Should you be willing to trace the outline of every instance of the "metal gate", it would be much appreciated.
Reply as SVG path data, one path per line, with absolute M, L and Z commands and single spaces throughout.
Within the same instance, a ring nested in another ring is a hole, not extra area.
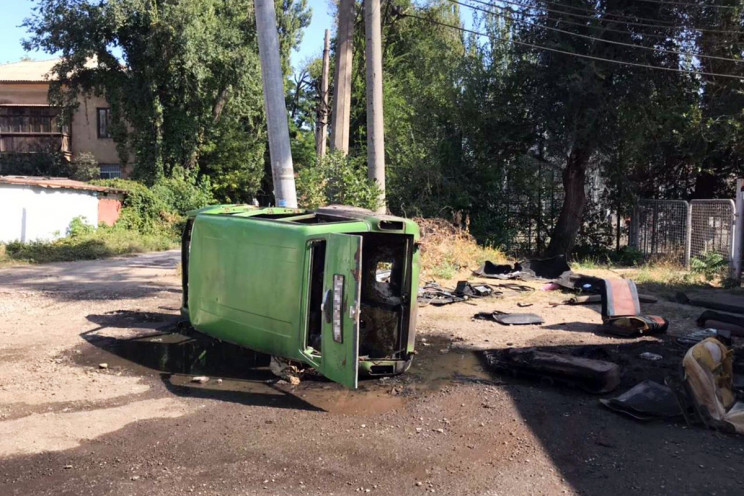
M 689 253 L 688 234 L 690 230 L 690 205 L 684 200 L 640 200 L 636 206 L 632 218 L 630 234 L 630 246 L 641 252 L 647 258 L 662 258 L 675 261 L 686 266 L 689 261 Z
M 735 214 L 736 210 L 734 200 L 694 200 L 690 201 L 691 219 L 690 242 L 690 258 L 700 257 L 710 253 L 717 253 L 728 260 L 732 260 L 733 256 L 734 233 L 735 229 Z

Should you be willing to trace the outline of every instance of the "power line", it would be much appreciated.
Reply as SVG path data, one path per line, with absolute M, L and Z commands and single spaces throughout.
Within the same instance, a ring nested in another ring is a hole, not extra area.
M 664 53 L 727 61 L 738 63 L 744 62 L 744 60 L 725 57 L 700 54 L 692 52 L 687 52 L 651 47 L 601 38 L 565 30 L 545 25 L 540 28 L 547 30 L 565 34 L 572 36 L 615 45 Z M 481 12 L 492 14 L 501 15 L 518 24 L 526 25 L 530 25 L 530 23 L 514 18 L 510 16 L 464 3 L 458 0 L 447 0 L 452 3 Z
M 737 9 L 741 7 L 736 6 L 712 5 L 703 5 L 687 2 L 682 2 L 659 0 L 637 0 L 642 2 L 655 4 L 677 6 L 700 8 L 709 8 L 726 10 L 729 9 Z
M 691 71 L 648 64 L 606 58 L 573 52 L 512 39 L 502 41 L 541 50 L 548 51 L 576 57 L 622 65 L 653 69 L 687 74 L 692 75 L 701 75 L 730 78 L 735 79 L 744 80 L 744 76 L 720 73 L 716 73 L 700 71 Z M 402 13 L 401 16 L 414 18 L 434 24 L 472 34 L 493 38 L 490 34 L 438 21 L 432 18 L 428 18 L 412 14 Z
M 544 10 L 548 12 L 596 21 L 602 21 L 602 19 L 592 15 L 587 15 L 569 12 L 564 11 L 538 5 L 520 3 L 512 0 L 496 0 L 501 3 L 518 6 L 523 8 L 538 9 Z M 624 24 L 645 27 L 667 29 L 673 26 L 655 24 L 621 20 L 614 20 L 606 19 L 609 21 L 620 22 Z M 744 34 L 744 32 L 737 30 L 722 30 L 706 28 L 689 28 L 697 31 L 704 32 L 726 34 Z M 492 3 L 481 0 L 473 0 L 474 2 L 491 7 L 500 8 L 506 7 L 497 6 Z M 525 15 L 536 15 L 527 13 Z

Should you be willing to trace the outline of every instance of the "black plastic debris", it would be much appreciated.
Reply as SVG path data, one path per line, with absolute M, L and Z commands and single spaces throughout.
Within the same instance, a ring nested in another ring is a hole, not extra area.
M 728 328 L 736 335 L 744 335 L 744 316 L 728 314 L 706 309 L 697 320 L 697 324 L 702 327 L 706 327 L 710 321 L 711 322 L 726 324 L 724 327 Z M 722 327 L 718 325 L 717 327 Z
M 638 384 L 629 390 L 615 398 L 599 400 L 601 404 L 610 409 L 638 420 L 645 421 L 661 418 L 670 418 L 681 416 L 682 412 L 674 393 L 670 388 L 650 380 L 646 380 Z
M 498 311 L 492 312 L 480 312 L 474 315 L 474 319 L 490 320 L 503 325 L 536 325 L 543 324 L 544 320 L 539 315 L 532 313 L 506 313 Z
M 495 371 L 501 373 L 507 373 L 515 376 L 539 380 L 542 383 L 552 385 L 556 384 L 579 388 L 585 391 L 598 394 L 610 392 L 620 384 L 620 367 L 615 363 L 563 354 L 540 351 L 531 348 L 521 349 L 491 350 L 484 352 L 487 364 Z
M 570 272 L 570 268 L 567 263 L 564 255 L 543 259 L 531 259 L 521 262 L 516 263 L 512 266 L 507 264 L 495 264 L 487 260 L 482 267 L 473 272 L 475 275 L 488 278 L 533 280 L 534 279 L 556 279 L 566 272 Z
M 678 303 L 701 307 L 720 311 L 740 314 L 744 314 L 744 308 L 740 305 L 735 305 L 709 300 L 697 298 L 689 298 L 684 292 L 677 292 L 675 298 Z
M 472 284 L 467 281 L 459 281 L 455 289 L 453 290 L 445 288 L 435 282 L 430 282 L 426 284 L 419 291 L 418 298 L 418 302 L 423 305 L 429 305 L 439 306 L 466 301 L 470 299 L 502 295 L 502 292 L 496 290 L 488 284 Z

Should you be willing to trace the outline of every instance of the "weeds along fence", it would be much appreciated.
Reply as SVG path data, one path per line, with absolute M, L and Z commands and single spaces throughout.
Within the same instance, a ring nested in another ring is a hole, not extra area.
M 709 200 L 693 200 L 689 203 L 681 200 L 641 200 L 635 205 L 630 228 L 630 246 L 643 254 L 646 259 L 663 259 L 689 266 L 691 258 L 699 258 L 712 253 L 718 253 L 733 266 L 734 260 L 736 233 L 736 207 L 733 200 L 725 199 L 713 199 Z

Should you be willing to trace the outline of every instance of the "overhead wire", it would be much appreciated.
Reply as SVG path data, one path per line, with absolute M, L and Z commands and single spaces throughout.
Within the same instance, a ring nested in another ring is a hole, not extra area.
M 563 11 L 539 5 L 526 3 L 522 3 L 511 0 L 495 0 L 500 3 L 517 6 L 523 8 L 538 9 L 557 14 L 566 15 L 571 17 L 597 21 L 603 20 L 594 15 L 581 14 Z M 616 20 L 613 22 L 618 22 L 623 24 L 644 27 L 668 29 L 669 25 L 663 25 L 621 20 Z M 702 32 L 725 34 L 744 34 L 744 31 L 736 30 L 727 30 L 707 28 L 698 28 L 696 27 L 691 29 Z M 502 8 L 504 7 L 495 6 L 493 2 L 486 2 L 483 0 L 473 0 L 474 2 L 491 7 Z M 526 15 L 530 15 L 528 12 Z
M 674 72 L 692 75 L 700 75 L 729 78 L 733 79 L 744 80 L 744 76 L 722 73 L 716 73 L 704 71 L 685 70 L 676 68 L 666 67 L 629 61 L 625 61 L 601 57 L 559 49 L 513 39 L 502 41 L 509 43 L 566 55 L 586 59 L 622 65 Z M 414 18 L 437 25 L 476 35 L 492 38 L 490 34 L 438 21 L 430 17 L 425 17 L 414 14 L 405 13 L 401 13 L 400 16 Z
M 701 54 L 693 52 L 687 52 L 639 45 L 625 42 L 606 39 L 565 30 L 542 24 L 541 28 L 551 31 L 561 33 L 580 38 L 616 45 L 664 53 L 694 57 L 742 63 L 744 60 L 725 57 Z M 478 7 L 458 0 L 447 0 L 450 2 L 476 11 L 503 16 L 518 24 L 526 25 L 530 25 L 530 23 L 522 20 L 516 19 L 508 15 Z
M 689 7 L 696 8 L 708 8 L 725 10 L 734 9 L 738 9 L 741 7 L 737 6 L 713 5 L 702 5 L 694 3 L 686 2 L 679 2 L 667 0 L 636 0 L 638 1 L 647 3 L 664 5 Z

